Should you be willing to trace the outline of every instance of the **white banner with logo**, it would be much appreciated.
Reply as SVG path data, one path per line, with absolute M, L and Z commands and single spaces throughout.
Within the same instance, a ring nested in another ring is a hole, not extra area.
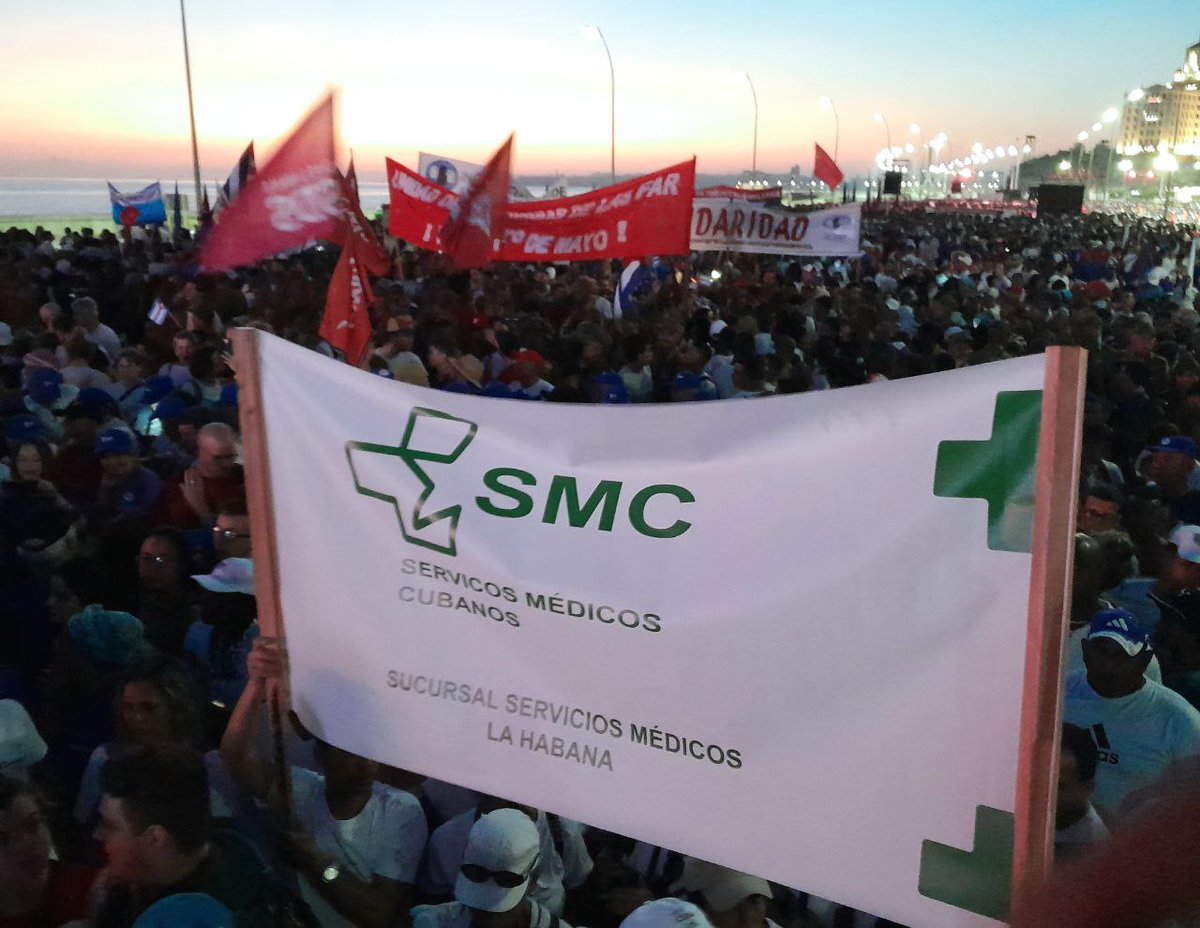
M 483 165 L 449 157 L 425 152 L 418 152 L 418 173 L 427 180 L 461 195 L 467 193 L 471 182 L 484 169 Z
M 261 336 L 261 377 L 294 708 L 313 733 L 347 750 L 756 874 L 917 928 L 992 924 L 960 889 L 973 880 L 1003 879 L 987 867 L 1012 826 L 1029 579 L 1033 465 L 1045 363 L 1040 356 L 822 394 L 667 406 L 587 406 L 509 401 L 433 391 L 374 377 L 272 337 Z M 984 863 L 976 877 L 964 876 L 964 861 Z
M 693 251 L 719 250 L 797 256 L 852 256 L 860 253 L 861 203 L 807 212 L 796 211 L 738 200 L 698 197 L 693 202 L 691 245 Z

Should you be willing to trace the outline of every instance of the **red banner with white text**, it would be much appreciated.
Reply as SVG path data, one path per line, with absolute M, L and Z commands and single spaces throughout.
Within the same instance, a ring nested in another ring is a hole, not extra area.
M 508 203 L 498 260 L 523 263 L 598 260 L 687 253 L 695 175 L 695 159 L 575 197 Z M 444 251 L 438 235 L 458 197 L 447 189 L 429 181 L 397 162 L 387 159 L 390 201 L 389 232 L 395 236 L 427 250 Z
M 581 261 L 640 257 L 648 255 L 681 255 L 689 252 L 689 227 L 695 179 L 695 159 L 636 178 L 574 197 L 509 204 L 501 249 L 501 260 L 521 262 Z
M 416 172 L 389 158 L 386 162 L 389 192 L 389 232 L 392 236 L 422 248 L 440 253 L 444 251 L 439 232 L 450 216 L 449 207 L 458 202 L 459 196 L 448 189 L 426 179 Z

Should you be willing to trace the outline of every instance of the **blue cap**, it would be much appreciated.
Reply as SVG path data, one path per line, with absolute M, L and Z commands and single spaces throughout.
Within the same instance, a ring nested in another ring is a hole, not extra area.
M 133 928 L 234 928 L 234 917 L 230 910 L 210 896 L 200 893 L 182 893 L 163 898 L 146 909 L 134 923 Z
M 628 392 L 623 380 L 618 373 L 609 372 L 593 376 L 592 381 L 599 389 L 597 398 L 599 402 L 607 404 L 621 404 L 630 402 Z
M 39 368 L 31 372 L 27 384 L 27 392 L 34 401 L 44 405 L 60 398 L 63 381 L 63 377 L 57 370 L 46 368 Z
M 1194 440 L 1187 436 L 1164 436 L 1157 443 L 1146 448 L 1150 452 L 1158 451 L 1163 452 L 1170 452 L 1186 454 L 1194 459 L 1200 458 L 1200 448 Z
M 1091 622 L 1086 639 L 1107 638 L 1117 641 L 1128 656 L 1136 656 L 1151 649 L 1151 636 L 1134 614 L 1126 610 L 1118 609 L 1108 609 L 1096 613 Z
M 152 405 L 175 390 L 175 384 L 169 376 L 162 375 L 149 378 L 143 386 L 142 402 L 146 405 Z
M 118 404 L 114 397 L 105 390 L 95 387 L 89 387 L 81 390 L 73 402 L 102 416 L 106 414 L 116 414 L 118 410 Z
M 154 416 L 164 422 L 181 421 L 189 418 L 196 405 L 183 396 L 173 393 L 160 399 L 155 408 Z
M 47 438 L 43 422 L 36 416 L 29 413 L 10 417 L 5 423 L 4 431 L 6 440 L 11 443 L 43 440 Z
M 97 436 L 95 449 L 98 456 L 104 456 L 114 454 L 135 454 L 134 438 L 130 432 L 121 428 L 107 429 Z

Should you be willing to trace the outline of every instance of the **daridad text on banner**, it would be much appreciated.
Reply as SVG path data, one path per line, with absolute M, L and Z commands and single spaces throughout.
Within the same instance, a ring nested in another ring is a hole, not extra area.
M 861 205 L 851 205 L 806 212 L 794 211 L 726 199 L 696 198 L 693 204 L 690 248 L 697 251 L 711 250 L 801 256 L 852 256 L 860 253 Z
M 576 197 L 514 203 L 510 201 L 497 260 L 529 263 L 686 254 L 688 250 L 688 226 L 694 189 L 695 159 Z M 458 195 L 388 158 L 389 208 L 389 230 L 393 236 L 430 250 L 443 251 L 438 233 Z
M 1012 842 L 1031 567 L 1033 494 L 1046 355 L 829 392 L 715 403 L 623 407 L 506 402 L 386 382 L 269 335 L 258 334 L 262 398 L 293 706 L 307 729 L 344 750 L 736 868 L 919 928 L 977 928 L 998 923 L 959 906 L 972 847 L 987 878 Z

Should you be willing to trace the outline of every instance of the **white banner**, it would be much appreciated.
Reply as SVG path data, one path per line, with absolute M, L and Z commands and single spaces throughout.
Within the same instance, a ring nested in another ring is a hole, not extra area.
M 861 203 L 807 212 L 800 212 L 736 200 L 698 197 L 693 202 L 691 247 L 694 251 L 717 250 L 797 256 L 852 256 L 860 253 Z
M 418 173 L 426 179 L 461 195 L 466 193 L 472 180 L 483 170 L 483 165 L 439 155 L 419 151 L 418 166 Z
M 344 749 L 747 871 L 919 928 L 994 924 L 969 891 L 973 880 L 1005 886 L 1005 832 L 1011 849 L 1029 579 L 1033 472 L 1045 362 L 1042 355 L 827 393 L 719 403 L 614 407 L 518 403 L 439 392 L 382 380 L 275 338 L 260 336 L 262 387 L 294 705 L 306 727 Z

